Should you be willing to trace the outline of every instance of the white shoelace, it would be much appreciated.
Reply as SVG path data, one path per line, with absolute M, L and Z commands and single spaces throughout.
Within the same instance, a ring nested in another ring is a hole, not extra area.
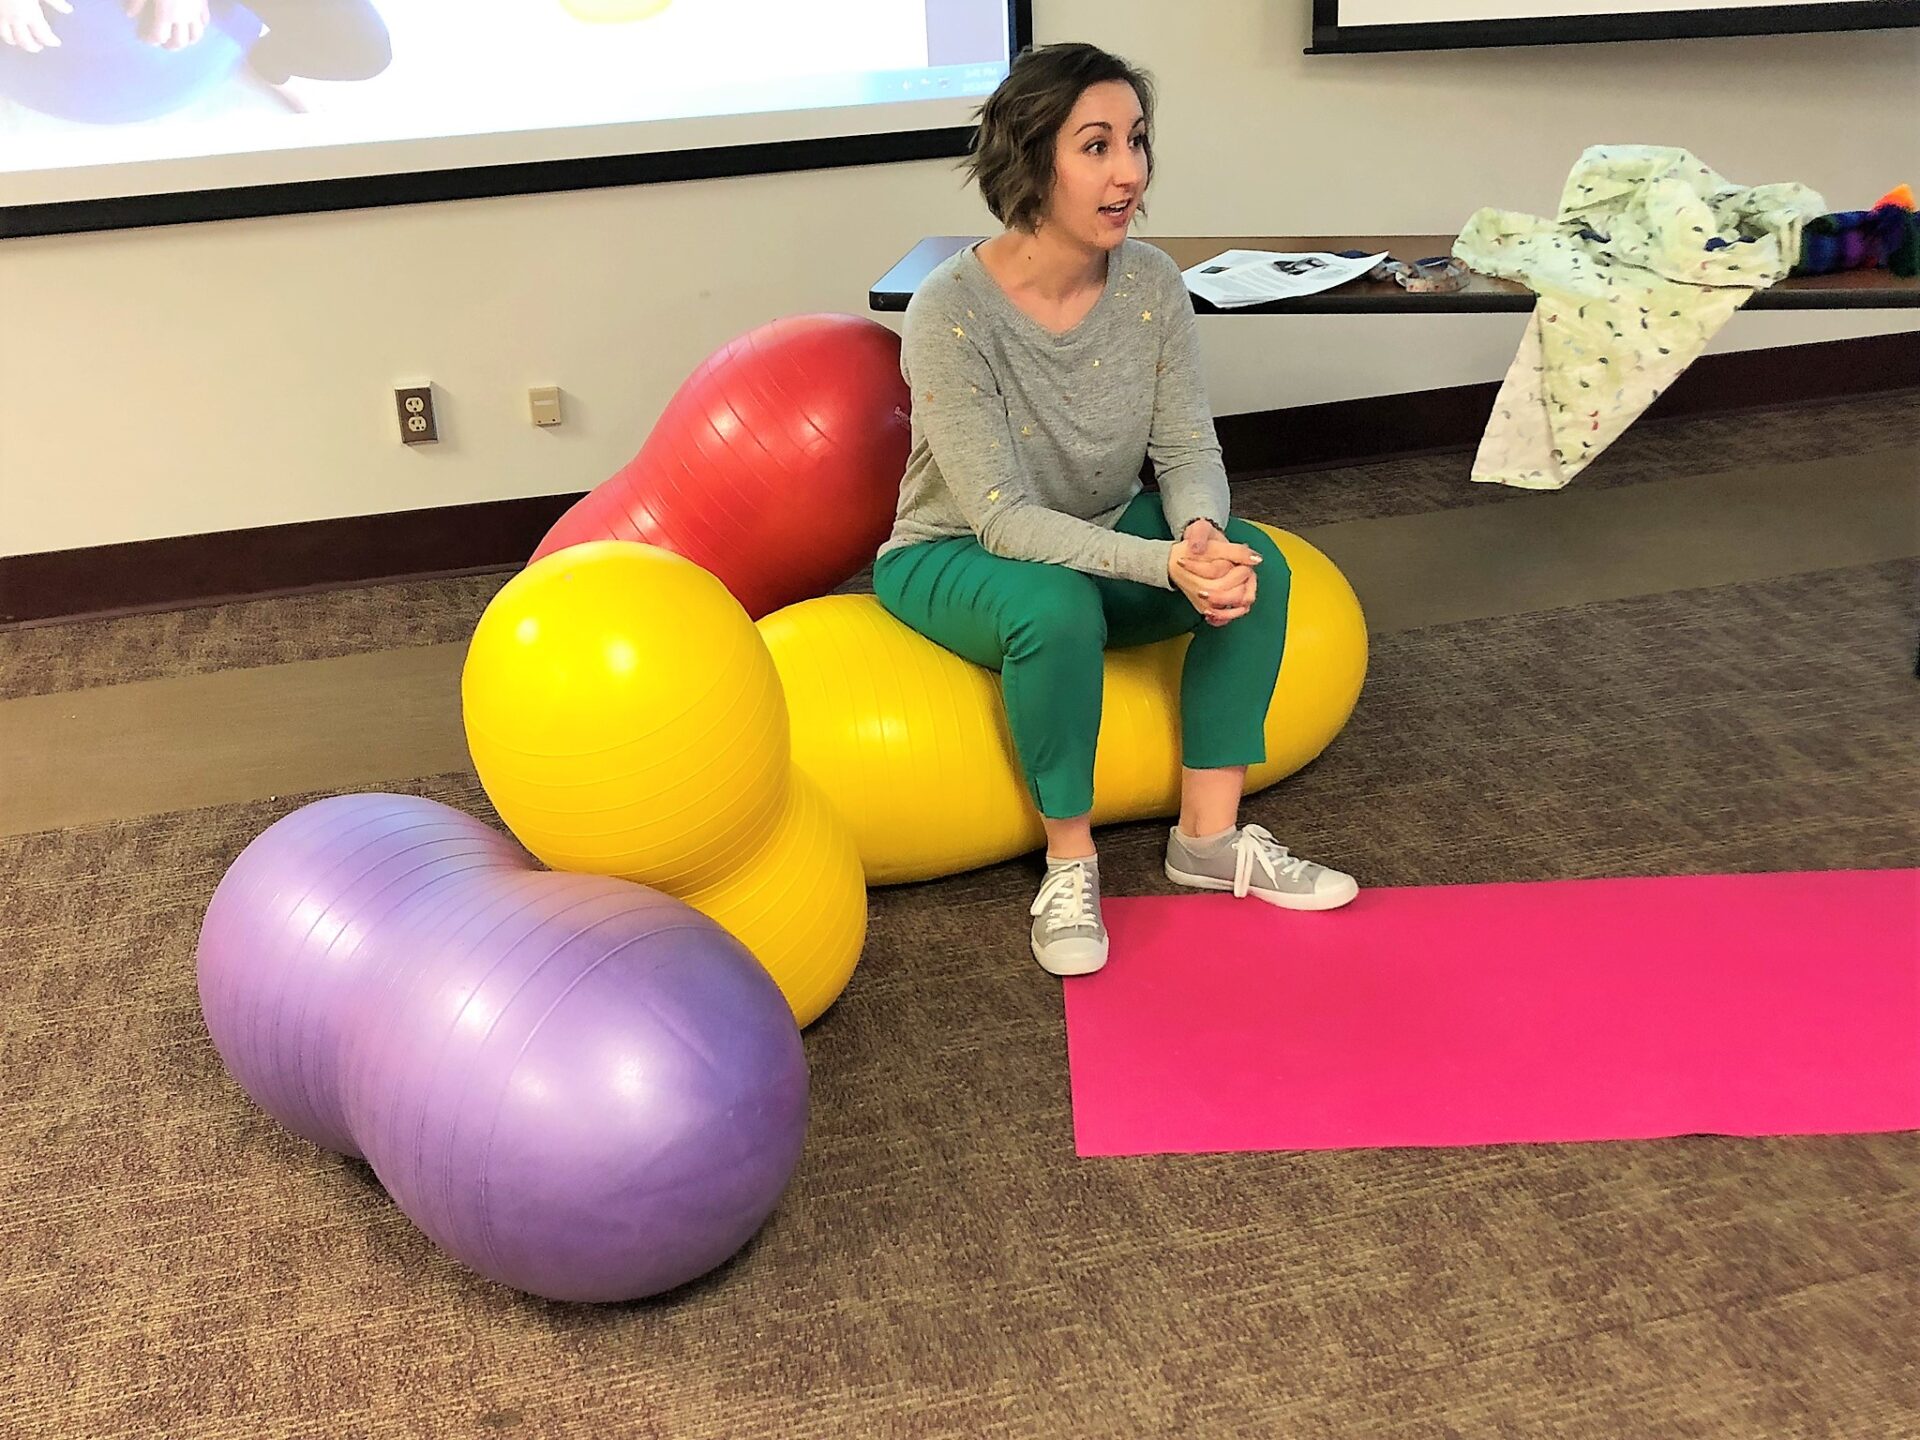
M 1307 869 L 1312 862 L 1291 855 L 1287 847 L 1279 844 L 1268 830 L 1258 825 L 1244 826 L 1235 844 L 1236 862 L 1233 894 L 1238 898 L 1244 898 L 1250 889 L 1256 864 L 1270 883 L 1275 883 L 1282 875 L 1291 880 L 1305 880 Z
M 1047 927 L 1054 930 L 1079 927 L 1098 928 L 1098 921 L 1093 902 L 1093 891 L 1088 879 L 1087 866 L 1072 864 L 1054 871 L 1047 877 L 1030 909 L 1030 914 L 1036 918 L 1047 912 Z

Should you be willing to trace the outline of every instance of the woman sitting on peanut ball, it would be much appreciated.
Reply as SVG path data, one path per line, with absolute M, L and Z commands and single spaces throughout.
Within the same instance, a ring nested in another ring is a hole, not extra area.
M 1127 236 L 1152 173 L 1150 80 L 1106 51 L 1075 43 L 1027 52 L 985 104 L 968 166 L 1004 232 L 942 262 L 918 289 L 904 317 L 902 368 L 912 392 L 912 444 L 894 527 L 874 566 L 875 593 L 894 616 L 964 659 L 999 671 L 1015 750 L 1047 834 L 1047 876 L 1032 907 L 1031 950 L 1054 975 L 1089 974 L 1107 961 L 1090 813 L 1105 648 L 1145 644 L 1192 632 L 1181 686 L 1182 780 L 1179 822 L 1169 833 L 1166 872 L 1175 883 L 1206 890 L 1238 890 L 1287 909 L 1334 909 L 1358 893 L 1352 877 L 1293 856 L 1261 827 L 1237 825 L 1247 766 L 1265 759 L 1263 725 L 1286 641 L 1289 567 L 1268 535 L 1228 514 L 1228 486 L 1202 382 L 1193 310 L 1177 266 L 1163 251 Z M 1138 474 L 1151 456 L 1160 494 L 1143 494 Z

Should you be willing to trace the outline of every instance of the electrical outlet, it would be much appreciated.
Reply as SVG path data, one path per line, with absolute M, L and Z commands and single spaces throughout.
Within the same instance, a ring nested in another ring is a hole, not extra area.
M 437 442 L 438 436 L 433 404 L 431 384 L 424 386 L 396 389 L 395 394 L 402 442 L 409 445 Z

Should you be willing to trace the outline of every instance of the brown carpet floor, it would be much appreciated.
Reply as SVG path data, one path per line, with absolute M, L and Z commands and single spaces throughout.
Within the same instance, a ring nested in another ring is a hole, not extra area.
M 358 1164 L 314 1151 L 255 1112 L 222 1073 L 198 1020 L 191 957 L 200 914 L 223 869 L 257 831 L 310 796 L 0 840 L 0 1436 L 32 1437 L 527 1436 L 848 1440 L 871 1436 L 1213 1436 L 1604 1440 L 1920 1436 L 1920 1135 L 1077 1160 L 1072 1147 L 1059 991 L 1021 948 L 1033 870 L 1023 863 L 874 895 L 871 943 L 848 994 L 807 1036 L 815 1095 L 808 1151 L 779 1212 L 735 1262 L 672 1298 L 604 1309 L 545 1305 L 478 1280 L 431 1249 Z M 1250 803 L 1250 817 L 1377 885 L 1920 863 L 1920 685 L 1911 676 L 1918 566 L 1905 561 L 1381 636 L 1356 720 L 1319 763 Z M 1112 893 L 1157 891 L 1158 827 L 1142 824 L 1109 835 L 1104 868 Z M 409 787 L 492 818 L 472 778 L 456 774 Z

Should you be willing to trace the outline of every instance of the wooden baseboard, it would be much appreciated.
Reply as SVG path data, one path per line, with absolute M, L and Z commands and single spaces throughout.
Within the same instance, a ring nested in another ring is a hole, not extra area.
M 0 558 L 0 627 L 223 602 L 308 590 L 518 567 L 578 494 L 566 494 L 298 523 Z M 1476 445 L 1499 386 L 1487 383 L 1223 417 L 1216 423 L 1230 474 L 1241 476 L 1320 468 Z M 1702 357 L 1649 410 L 1649 418 L 1718 413 L 1920 388 L 1920 333 L 1904 333 Z
M 503 569 L 521 565 L 550 526 L 579 495 L 569 494 L 311 521 L 0 558 L 0 627 L 199 605 L 387 581 Z

